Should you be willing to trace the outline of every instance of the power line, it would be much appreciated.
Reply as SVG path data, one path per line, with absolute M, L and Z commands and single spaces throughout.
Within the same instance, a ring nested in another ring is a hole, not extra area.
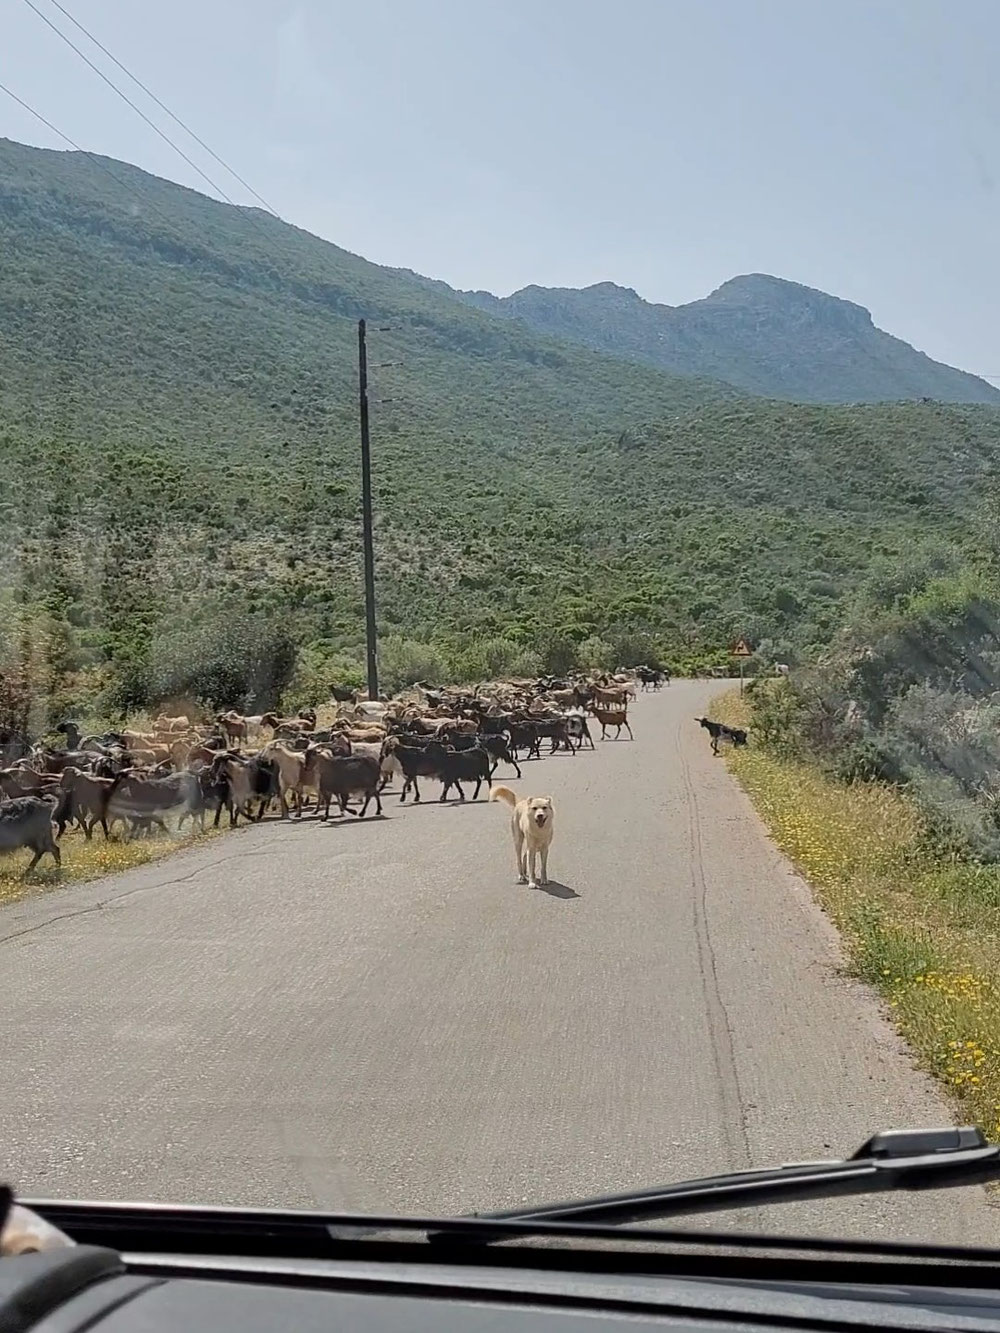
M 77 151 L 87 153 L 79 145 L 55 126 L 36 110 L 5 85 L 0 82 L 0 89 L 53 133 Z
M 237 181 L 270 213 L 280 220 L 280 215 L 250 184 L 183 121 L 141 80 L 135 75 L 57 0 L 49 0 L 52 4 L 167 115 L 205 151 Z
M 133 187 L 111 170 L 99 156 L 83 148 L 44 116 L 5 85 L 0 82 L 0 90 L 8 96 L 60 139 L 76 151 L 80 152 L 124 190 L 138 199 L 146 209 L 155 214 L 174 231 L 174 225 L 162 211 L 145 198 Z
M 236 207 L 235 201 L 205 172 L 149 117 L 71 40 L 32 0 L 24 0 L 28 7 L 54 32 L 151 128 L 193 169 L 208 183 L 210 187 L 228 203 Z

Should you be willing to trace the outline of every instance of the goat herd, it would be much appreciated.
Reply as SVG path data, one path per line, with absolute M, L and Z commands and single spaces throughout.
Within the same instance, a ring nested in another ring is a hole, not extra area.
M 208 723 L 183 714 L 157 716 L 147 731 L 125 729 L 84 736 L 75 722 L 64 721 L 55 728 L 66 744 L 60 749 L 11 730 L 0 732 L 0 853 L 27 847 L 34 853 L 25 873 L 30 873 L 47 852 L 61 865 L 59 840 L 68 828 L 77 827 L 88 841 L 99 824 L 106 840 L 119 822 L 127 839 L 167 828 L 168 817 L 204 830 L 207 817 L 217 828 L 225 809 L 232 827 L 242 818 L 259 822 L 272 805 L 299 818 L 311 799 L 320 818 L 326 820 L 335 801 L 341 814 L 365 815 L 372 801 L 382 814 L 381 793 L 393 777 L 401 780 L 400 801 L 420 799 L 420 778 L 440 781 L 442 802 L 452 790 L 464 801 L 463 783 L 474 783 L 473 800 L 503 762 L 521 776 L 520 760 L 540 757 L 546 740 L 551 754 L 594 746 L 589 723 L 600 724 L 601 737 L 631 735 L 627 709 L 637 690 L 657 690 L 670 679 L 664 672 L 638 666 L 633 673 L 530 681 L 501 681 L 475 688 L 417 686 L 392 699 L 370 700 L 354 692 L 333 688 L 329 722 L 320 728 L 316 710 L 304 709 L 294 717 L 224 712 Z M 363 802 L 357 811 L 348 803 L 357 797 Z

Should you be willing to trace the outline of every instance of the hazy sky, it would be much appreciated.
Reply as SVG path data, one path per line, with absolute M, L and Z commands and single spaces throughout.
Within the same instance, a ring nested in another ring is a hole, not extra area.
M 68 9 L 289 220 L 376 261 L 406 266 L 458 285 L 506 293 L 528 283 L 581 286 L 608 278 L 671 305 L 698 298 L 735 273 L 764 270 L 853 299 L 870 308 L 878 324 L 939 358 L 1000 380 L 1000 217 L 1000 0 L 485 0 L 181 0 L 61 0 Z M 206 185 L 20 0 L 1 0 L 0 80 L 82 145 L 200 189 Z M 76 39 L 239 202 L 248 196 L 97 53 L 48 0 L 32 0 Z M 0 134 L 28 143 L 63 146 L 1 93 Z

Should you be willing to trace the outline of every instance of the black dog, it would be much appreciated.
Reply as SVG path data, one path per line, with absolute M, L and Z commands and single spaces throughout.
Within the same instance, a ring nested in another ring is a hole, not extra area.
M 719 740 L 730 740 L 734 747 L 746 745 L 747 741 L 747 733 L 745 729 L 730 727 L 703 717 L 695 720 L 711 735 L 711 747 L 714 754 L 719 754 Z

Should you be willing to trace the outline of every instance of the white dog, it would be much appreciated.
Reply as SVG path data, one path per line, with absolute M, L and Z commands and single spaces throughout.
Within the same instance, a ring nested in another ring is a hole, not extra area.
M 518 868 L 518 883 L 526 883 L 530 887 L 547 884 L 547 858 L 553 835 L 554 812 L 551 798 L 547 796 L 526 797 L 520 800 L 510 788 L 502 785 L 491 786 L 489 801 L 503 801 L 512 808 L 511 828 Z M 541 874 L 535 877 L 539 860 Z

